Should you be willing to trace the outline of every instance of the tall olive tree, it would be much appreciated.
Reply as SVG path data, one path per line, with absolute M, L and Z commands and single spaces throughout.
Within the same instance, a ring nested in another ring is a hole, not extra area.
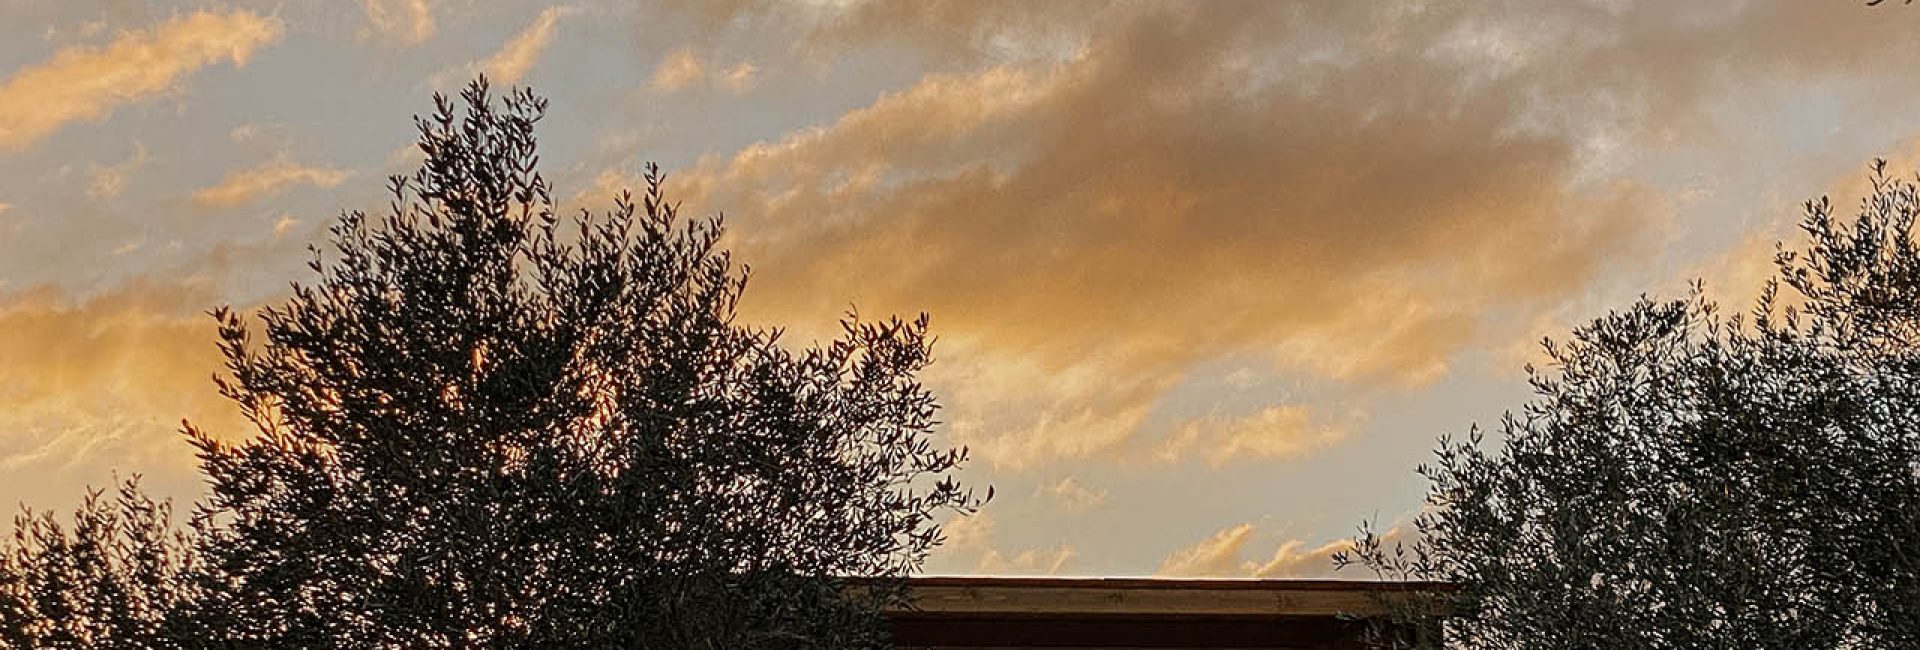
M 344 214 L 310 265 L 318 277 L 259 314 L 258 325 L 227 309 L 216 312 L 229 373 L 218 383 L 258 429 L 256 437 L 231 445 L 190 427 L 212 490 L 197 512 L 206 530 L 192 607 L 179 608 L 180 625 L 211 632 L 187 644 L 226 647 L 852 648 L 884 645 L 876 608 L 901 597 L 901 582 L 938 542 L 937 512 L 974 509 L 983 501 L 950 477 L 966 453 L 933 444 L 936 400 L 915 378 L 929 362 L 928 320 L 845 321 L 838 339 L 790 349 L 777 331 L 734 321 L 746 279 L 723 248 L 721 219 L 682 219 L 650 167 L 640 196 L 620 195 L 609 213 L 560 217 L 539 168 L 534 130 L 546 103 L 526 89 L 495 99 L 482 79 L 417 122 L 424 162 L 416 174 L 391 179 L 391 207 L 384 215 Z
M 169 626 L 175 609 L 190 598 L 190 582 L 181 578 L 196 568 L 191 536 L 175 527 L 167 504 L 147 497 L 134 479 L 122 483 L 111 497 L 98 489 L 87 494 L 67 525 L 50 514 L 21 513 L 15 520 L 12 540 L 0 546 L 0 649 L 139 649 L 171 647 L 170 640 L 192 632 Z
M 1359 563 L 1387 577 L 1450 580 L 1459 584 L 1448 629 L 1452 645 L 1474 648 L 1920 648 L 1920 253 L 1913 238 L 1920 193 L 1914 182 L 1889 178 L 1881 161 L 1873 166 L 1872 191 L 1851 219 L 1836 218 L 1826 198 L 1806 204 L 1805 246 L 1777 253 L 1778 270 L 1748 314 L 1724 315 L 1696 289 L 1688 300 L 1640 302 L 1575 330 L 1565 343 L 1546 342 L 1550 367 L 1529 371 L 1536 398 L 1502 420 L 1491 442 L 1477 428 L 1463 441 L 1442 437 L 1436 462 L 1419 470 L 1431 483 L 1427 507 L 1414 523 L 1416 543 L 1389 546 L 1366 527 L 1338 564 Z

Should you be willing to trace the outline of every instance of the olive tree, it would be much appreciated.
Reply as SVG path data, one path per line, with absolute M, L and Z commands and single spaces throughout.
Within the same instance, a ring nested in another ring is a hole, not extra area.
M 313 281 L 294 284 L 289 297 L 254 314 L 214 310 L 226 371 L 215 381 L 256 430 L 243 437 L 186 426 L 211 492 L 194 509 L 191 534 L 172 533 L 163 510 L 130 486 L 116 507 L 90 498 L 69 534 L 51 518 L 29 519 L 0 561 L 0 647 L 411 648 L 884 648 L 880 609 L 904 599 L 904 580 L 942 539 L 935 518 L 985 503 L 953 477 L 967 452 L 934 443 L 938 403 L 916 377 L 931 360 L 928 319 L 864 321 L 849 316 L 833 340 L 790 347 L 780 331 L 735 321 L 748 276 L 724 250 L 721 218 L 682 219 L 651 165 L 638 196 L 622 192 L 607 212 L 560 216 L 539 167 L 534 130 L 547 102 L 526 89 L 495 98 L 482 78 L 417 122 L 424 162 L 415 174 L 391 178 L 388 212 L 344 214 L 312 252 Z
M 1550 366 L 1527 369 L 1536 398 L 1500 421 L 1492 440 L 1475 428 L 1462 441 L 1442 436 L 1435 461 L 1419 470 L 1431 482 L 1426 507 L 1413 523 L 1415 542 L 1389 545 L 1367 525 L 1337 565 L 1359 564 L 1387 577 L 1455 581 L 1447 630 L 1452 645 L 1473 648 L 1892 648 L 1920 646 L 1920 255 L 1912 236 L 1920 193 L 1913 181 L 1892 179 L 1877 161 L 1869 195 L 1851 219 L 1838 218 L 1825 197 L 1805 204 L 1804 246 L 1779 248 L 1777 270 L 1748 313 L 1726 315 L 1696 287 L 1689 298 L 1670 301 L 1646 299 L 1573 330 L 1570 340 L 1544 343 Z
M 14 521 L 13 538 L 0 549 L 0 649 L 138 649 L 168 647 L 168 641 L 189 631 L 170 628 L 171 613 L 190 596 L 188 581 L 181 578 L 194 568 L 195 555 L 190 535 L 174 525 L 169 504 L 149 498 L 133 479 L 123 482 L 110 497 L 102 490 L 88 491 L 67 525 L 49 513 L 22 512 Z

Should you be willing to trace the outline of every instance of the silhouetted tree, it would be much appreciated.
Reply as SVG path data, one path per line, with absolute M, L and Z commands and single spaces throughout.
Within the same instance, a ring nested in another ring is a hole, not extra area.
M 67 528 L 51 515 L 26 512 L 16 517 L 12 542 L 0 551 L 0 648 L 67 648 L 138 649 L 168 647 L 167 640 L 184 631 L 166 627 L 175 606 L 188 598 L 188 583 L 179 578 L 192 569 L 195 556 L 190 537 L 172 524 L 169 506 L 145 496 L 134 479 L 122 483 L 111 500 L 98 490 L 87 493 Z
M 1442 437 L 1435 463 L 1419 470 L 1431 483 L 1427 507 L 1414 523 L 1417 541 L 1389 546 L 1368 526 L 1337 564 L 1359 563 L 1388 577 L 1451 580 L 1459 584 L 1448 629 L 1453 646 L 1476 648 L 1920 648 L 1920 256 L 1912 236 L 1920 193 L 1913 182 L 1891 180 L 1880 161 L 1873 166 L 1872 191 L 1852 220 L 1837 220 L 1826 198 L 1806 204 L 1806 248 L 1777 254 L 1778 276 L 1767 284 L 1750 316 L 1723 316 L 1697 287 L 1689 300 L 1641 302 L 1576 329 L 1565 344 L 1546 341 L 1549 370 L 1528 369 L 1537 398 L 1500 422 L 1497 454 L 1486 450 L 1478 428 L 1464 442 Z
M 939 541 L 936 513 L 973 510 L 984 502 L 949 476 L 967 454 L 931 443 L 937 405 L 915 377 L 929 362 L 928 320 L 845 321 L 836 340 L 795 351 L 782 346 L 779 332 L 735 324 L 735 308 L 747 281 L 722 248 L 720 219 L 684 220 L 662 195 L 659 171 L 649 166 L 643 196 L 620 195 L 610 214 L 559 218 L 537 165 L 534 129 L 546 102 L 525 89 L 494 102 L 482 79 L 417 123 L 425 162 L 415 175 L 392 178 L 392 211 L 378 219 L 351 212 L 331 227 L 328 252 L 314 248 L 315 284 L 294 286 L 291 299 L 260 312 L 257 329 L 231 310 L 215 310 L 229 374 L 216 381 L 257 429 L 257 436 L 232 445 L 188 426 L 212 492 L 196 509 L 192 536 L 170 529 L 165 509 L 127 485 L 112 505 L 91 494 L 68 533 L 52 518 L 26 517 L 0 560 L 0 644 L 7 647 L 440 648 L 884 648 L 878 608 L 903 598 L 904 579 Z

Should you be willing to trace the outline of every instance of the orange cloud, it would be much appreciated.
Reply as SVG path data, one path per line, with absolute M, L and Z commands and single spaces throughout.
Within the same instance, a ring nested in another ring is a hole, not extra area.
M 833 122 L 702 161 L 673 181 L 691 209 L 725 210 L 732 218 L 735 251 L 757 270 L 744 310 L 771 323 L 826 323 L 850 302 L 877 313 L 930 311 L 943 334 L 941 360 L 929 377 L 948 399 L 955 436 L 993 464 L 1027 466 L 1053 458 L 1154 449 L 1139 443 L 1147 412 L 1195 367 L 1226 355 L 1264 355 L 1278 368 L 1339 381 L 1401 386 L 1426 384 L 1445 374 L 1452 356 L 1476 343 L 1493 312 L 1540 309 L 1582 285 L 1614 251 L 1636 240 L 1642 222 L 1625 201 L 1632 188 L 1575 185 L 1575 144 L 1555 134 L 1513 128 L 1528 104 L 1523 88 L 1467 86 L 1475 66 L 1431 58 L 1422 39 L 1382 41 L 1368 57 L 1310 57 L 1328 20 L 1361 21 L 1369 12 L 1304 19 L 1259 3 L 1138 7 L 1099 13 L 1100 30 L 1062 59 L 1044 58 L 928 77 Z M 1238 454 L 1285 454 L 1257 437 L 1217 435 Z
M 1050 497 L 1068 512 L 1080 513 L 1094 509 L 1104 504 L 1110 492 L 1106 490 L 1094 490 L 1084 485 L 1075 477 L 1069 476 L 1060 480 L 1041 486 L 1035 495 Z
M 1348 422 L 1328 422 L 1301 405 L 1273 405 L 1239 418 L 1208 417 L 1187 421 L 1160 449 L 1161 458 L 1168 460 L 1177 460 L 1199 447 L 1210 463 L 1217 466 L 1236 460 L 1289 459 L 1302 457 L 1312 452 L 1342 442 L 1348 435 Z
M 1240 524 L 1220 531 L 1207 539 L 1174 551 L 1167 556 L 1155 574 L 1170 577 L 1223 577 L 1243 574 L 1242 565 L 1243 550 L 1253 535 L 1255 527 L 1251 524 Z
M 181 79 L 201 67 L 227 60 L 242 66 L 255 50 L 278 39 L 283 31 L 279 21 L 242 10 L 229 13 L 198 12 L 174 18 L 149 29 L 123 32 L 103 48 L 73 47 L 60 50 L 48 61 L 22 69 L 0 85 L 0 150 L 21 150 L 71 122 L 104 119 L 116 107 L 175 89 Z
M 700 80 L 705 75 L 704 66 L 689 48 L 682 48 L 666 58 L 656 67 L 651 80 L 651 85 L 654 89 L 666 92 L 677 91 Z
M 956 518 L 942 527 L 947 543 L 936 550 L 928 565 L 928 573 L 992 575 L 1060 575 L 1078 554 L 1072 546 L 1062 545 L 1040 548 L 1028 548 L 1008 553 L 994 547 L 995 520 L 986 511 L 969 516 Z
M 191 449 L 177 433 L 181 419 L 190 418 L 224 435 L 243 435 L 246 430 L 238 412 L 217 393 L 209 377 L 221 367 L 212 324 L 199 310 L 215 301 L 206 290 L 192 286 L 138 282 L 81 299 L 43 288 L 0 294 L 0 478 L 0 492 L 43 506 L 77 497 L 86 483 L 105 483 L 113 472 L 146 474 L 172 494 L 197 487 Z
M 116 197 L 124 190 L 127 176 L 147 162 L 148 155 L 145 146 L 137 142 L 134 146 L 134 153 L 125 161 L 112 165 L 104 166 L 94 165 L 91 169 L 91 178 L 88 188 L 88 196 L 95 199 L 103 199 Z
M 260 166 L 231 171 L 217 184 L 193 192 L 193 200 L 203 205 L 217 207 L 232 207 L 283 191 L 291 186 L 304 184 L 327 188 L 338 186 L 353 175 L 352 170 L 302 165 L 281 157 Z
M 551 42 L 560 19 L 578 12 L 573 6 L 552 6 L 544 9 L 524 28 L 508 39 L 499 51 L 483 60 L 443 70 L 433 75 L 429 83 L 438 89 L 465 84 L 474 74 L 485 74 L 492 83 L 513 84 L 521 81 L 543 55 Z
M 429 0 L 359 0 L 368 23 L 368 28 L 363 37 L 374 34 L 408 46 L 417 45 L 431 38 L 436 33 L 436 25 Z
M 519 81 L 538 59 L 550 42 L 556 25 L 560 18 L 574 12 L 570 7 L 548 7 L 541 12 L 530 25 L 510 39 L 500 51 L 482 63 L 480 67 L 491 79 L 508 84 Z
M 750 61 L 743 60 L 710 75 L 706 64 L 689 48 L 683 47 L 669 55 L 657 65 L 651 78 L 650 85 L 654 90 L 665 93 L 673 93 L 704 82 L 740 94 L 750 90 L 758 80 L 760 69 Z
M 749 90 L 758 81 L 759 68 L 749 61 L 740 61 L 720 74 L 717 81 L 722 86 L 736 93 L 743 93 Z
M 1171 552 L 1156 572 L 1159 576 L 1180 577 L 1291 579 L 1340 577 L 1352 579 L 1363 579 L 1371 576 L 1350 576 L 1335 573 L 1331 558 L 1334 553 L 1348 548 L 1351 542 L 1343 539 L 1314 544 L 1296 538 L 1281 541 L 1268 559 L 1249 558 L 1248 553 L 1260 535 L 1255 524 L 1245 523 L 1222 529 L 1206 539 Z M 1382 539 L 1390 546 L 1404 538 L 1403 528 L 1397 526 L 1383 534 Z

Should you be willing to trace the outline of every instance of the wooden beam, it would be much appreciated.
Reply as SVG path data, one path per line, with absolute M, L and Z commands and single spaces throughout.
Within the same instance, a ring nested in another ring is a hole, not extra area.
M 1419 592 L 1449 591 L 1450 586 L 1440 584 L 1316 581 L 1076 579 L 922 578 L 911 580 L 912 611 L 977 614 L 1175 615 L 1187 616 L 1366 616 L 1382 613 L 1383 605 Z

